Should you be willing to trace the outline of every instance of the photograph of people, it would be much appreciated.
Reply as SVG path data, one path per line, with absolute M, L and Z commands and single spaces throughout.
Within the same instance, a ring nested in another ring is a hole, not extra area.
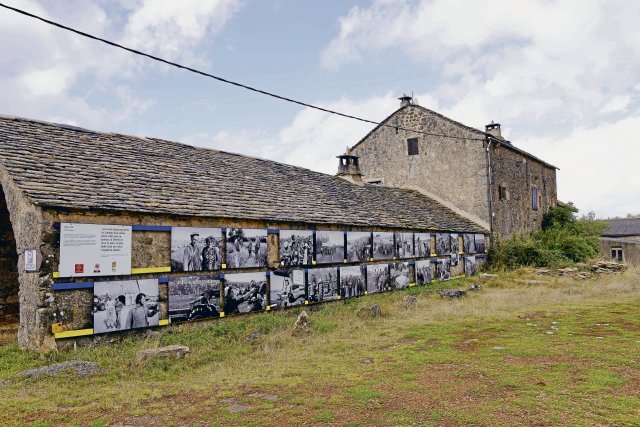
M 401 289 L 408 287 L 411 281 L 409 274 L 409 266 L 408 262 L 394 262 L 390 264 L 390 279 L 392 288 L 396 290 Z
M 384 259 L 392 259 L 394 255 L 393 240 L 393 232 L 373 232 L 373 259 L 379 260 Z
M 266 275 L 263 271 L 262 272 L 246 273 L 226 274 L 224 278 L 224 294 L 223 298 L 224 304 L 224 313 L 228 315 L 239 313 L 246 313 L 254 311 L 261 311 L 266 309 L 267 295 L 267 288 Z
M 293 270 L 273 271 L 270 277 L 270 290 L 269 295 L 270 297 L 269 304 L 271 308 L 285 308 L 297 305 L 304 304 L 306 296 L 304 280 L 304 270 Z
M 360 266 L 349 266 L 340 268 L 340 293 L 342 298 L 349 298 L 364 295 L 365 289 L 365 283 L 366 265 Z
M 389 271 L 388 264 L 370 264 L 366 266 L 367 288 L 367 293 L 375 293 L 382 292 L 386 291 L 390 289 L 389 280 Z
M 253 229 L 231 228 L 227 230 L 226 247 L 226 260 L 227 268 L 238 268 L 259 267 L 266 266 L 267 262 L 267 230 L 263 229 Z
M 172 227 L 171 234 L 171 263 L 172 271 L 179 271 L 183 272 L 194 271 L 206 271 L 217 270 L 221 268 L 222 260 L 221 251 L 222 239 L 221 230 L 217 228 Z
M 307 287 L 308 291 L 308 302 L 320 302 L 337 299 L 338 295 L 337 268 L 335 267 L 328 268 L 308 269 L 308 283 Z
M 436 254 L 440 256 L 446 255 L 450 255 L 451 249 L 450 237 L 448 233 L 436 233 Z
M 431 256 L 431 233 L 415 233 L 415 251 L 417 257 L 427 257 Z
M 345 259 L 344 244 L 344 232 L 340 231 L 326 231 L 320 230 L 316 232 L 316 257 L 317 263 L 330 263 L 341 262 Z
M 451 254 L 450 259 L 451 265 L 456 266 L 459 262 L 459 258 L 460 246 L 458 238 L 458 234 L 451 233 L 450 236 Z
M 200 276 L 174 277 L 170 279 L 168 284 L 169 302 L 169 317 L 172 322 L 191 320 L 209 317 L 219 317 L 220 313 L 221 281 L 215 275 L 203 275 Z
M 349 262 L 361 262 L 369 260 L 371 257 L 371 232 L 357 232 L 347 231 L 347 258 Z
M 415 262 L 416 280 L 416 285 L 423 285 L 430 284 L 432 280 L 433 275 L 432 266 L 431 260 L 419 260 Z
M 279 242 L 280 264 L 282 266 L 311 265 L 313 249 L 313 232 L 305 230 L 280 230 Z
M 159 322 L 159 302 L 158 279 L 145 279 L 143 280 L 136 280 L 105 282 L 94 282 L 94 299 L 95 303 L 93 316 L 94 324 L 94 333 L 101 333 L 153 326 L 157 326 Z

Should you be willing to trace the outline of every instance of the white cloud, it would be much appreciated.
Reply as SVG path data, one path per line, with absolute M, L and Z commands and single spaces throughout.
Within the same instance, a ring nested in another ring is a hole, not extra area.
M 630 103 L 631 99 L 630 95 L 626 94 L 616 96 L 611 99 L 604 105 L 600 111 L 602 113 L 607 113 L 624 112 Z

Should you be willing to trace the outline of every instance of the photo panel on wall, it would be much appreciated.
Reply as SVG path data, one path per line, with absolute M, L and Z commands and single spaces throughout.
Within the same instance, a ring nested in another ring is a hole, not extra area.
M 409 272 L 409 262 L 394 262 L 390 264 L 390 281 L 392 289 L 397 290 L 407 288 L 411 282 L 411 278 Z
M 367 293 L 373 293 L 384 292 L 390 290 L 389 275 L 389 267 L 387 263 L 382 264 L 370 264 L 366 266 L 367 288 Z
M 410 258 L 414 256 L 414 244 L 413 233 L 405 232 L 394 232 L 395 250 L 395 257 L 400 259 L 405 258 Z
M 221 228 L 171 227 L 171 268 L 173 272 L 206 271 L 217 270 L 221 268 L 222 260 L 222 237 Z
M 371 232 L 359 232 L 347 231 L 347 260 L 350 262 L 365 262 L 371 258 Z
M 263 229 L 253 229 L 231 228 L 226 230 L 226 262 L 227 268 L 241 268 L 262 267 L 267 265 L 267 230 Z
M 484 234 L 475 234 L 474 242 L 475 242 L 476 253 L 483 253 L 486 251 L 485 242 L 485 238 Z
M 436 259 L 436 278 L 439 280 L 446 281 L 451 279 L 451 269 L 450 260 L 447 258 L 443 259 Z
M 364 295 L 365 289 L 365 285 L 366 265 L 359 265 L 357 266 L 340 267 L 340 293 L 343 298 L 349 298 Z
M 463 238 L 464 246 L 464 250 L 465 254 L 471 254 L 476 253 L 475 241 L 475 237 L 474 234 L 470 234 L 466 233 L 468 234 L 464 234 Z
M 290 269 L 286 270 L 273 271 L 270 276 L 269 285 L 269 304 L 271 308 L 284 308 L 304 304 L 306 297 L 304 270 L 300 269 Z
M 265 272 L 254 272 L 250 273 L 244 273 L 224 274 L 223 308 L 226 315 L 256 311 L 261 311 L 266 309 L 267 295 L 267 278 Z
M 157 326 L 159 322 L 159 290 L 158 279 L 146 279 L 140 280 L 94 282 L 93 308 L 94 334 Z
M 427 257 L 431 256 L 431 233 L 415 233 L 415 252 L 417 257 Z
M 217 275 L 200 275 L 202 276 L 171 277 L 168 283 L 169 305 L 169 319 L 173 322 L 185 321 L 213 317 L 220 317 L 222 283 L 219 279 Z
M 435 253 L 439 256 L 450 255 L 451 251 L 450 237 L 448 233 L 436 233 L 436 249 Z
M 310 230 L 280 230 L 279 243 L 280 265 L 285 267 L 292 266 L 312 265 L 313 243 L 313 232 Z
M 432 283 L 433 273 L 433 266 L 430 260 L 419 260 L 415 262 L 415 266 L 416 282 L 417 285 L 424 285 Z
M 477 271 L 477 267 L 476 260 L 475 256 L 466 256 L 464 259 L 465 264 L 464 265 L 465 276 L 471 276 L 475 275 Z
M 338 296 L 338 282 L 337 267 L 328 267 L 326 268 L 319 268 L 309 269 L 307 273 L 307 298 L 309 302 L 316 303 L 320 303 L 324 301 L 335 300 Z
M 459 257 L 460 247 L 458 238 L 458 234 L 451 233 L 450 236 L 451 255 L 450 256 L 451 265 L 458 265 L 459 261 Z
M 341 262 L 345 259 L 344 240 L 344 232 L 340 231 L 326 231 L 320 230 L 316 232 L 316 262 L 321 264 L 324 263 L 334 263 Z
M 392 259 L 394 255 L 393 242 L 393 232 L 373 232 L 373 259 L 378 260 L 388 259 Z

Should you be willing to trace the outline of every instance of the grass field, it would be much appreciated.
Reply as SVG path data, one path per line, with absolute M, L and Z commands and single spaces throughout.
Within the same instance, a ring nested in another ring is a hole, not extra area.
M 105 337 L 100 345 L 44 356 L 19 351 L 14 343 L 0 346 L 0 425 L 40 426 L 71 425 L 195 426 L 218 425 L 336 425 L 359 426 L 424 425 L 550 425 L 640 425 L 640 275 L 637 271 L 580 282 L 562 278 L 538 278 L 552 283 L 527 285 L 525 280 L 534 278 L 530 272 L 522 270 L 483 281 L 484 289 L 458 301 L 443 300 L 434 292 L 440 287 L 465 287 L 479 279 L 466 279 L 326 304 L 310 312 L 311 331 L 298 337 L 292 333 L 292 325 L 302 308 L 226 319 L 196 324 L 186 324 L 159 329 L 155 333 L 111 343 Z M 98 361 L 106 372 L 86 379 L 69 376 L 32 381 L 15 377 L 19 371 L 54 362 L 74 359 Z M 183 360 L 158 360 L 143 366 L 133 365 L 133 356 L 138 349 L 178 343 L 191 346 L 191 353 Z M 359 308 L 376 304 L 382 308 L 383 318 L 358 316 Z M 405 306 L 406 295 L 417 295 L 417 307 Z M 245 339 L 252 331 L 261 334 L 254 342 Z M 231 413 L 233 405 L 247 409 Z

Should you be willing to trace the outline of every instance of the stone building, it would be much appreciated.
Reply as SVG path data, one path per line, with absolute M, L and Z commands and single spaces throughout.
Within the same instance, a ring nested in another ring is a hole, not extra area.
M 600 255 L 605 259 L 609 259 L 613 261 L 640 266 L 640 218 L 625 218 L 621 219 L 606 220 L 607 228 L 602 235 L 600 241 Z
M 488 230 L 416 189 L 362 184 L 352 159 L 343 159 L 342 178 L 280 163 L 209 149 L 198 148 L 164 140 L 97 132 L 69 126 L 0 115 L 0 227 L 2 242 L 0 269 L 0 314 L 4 322 L 19 313 L 18 342 L 22 348 L 48 349 L 65 342 L 78 330 L 91 331 L 95 306 L 92 278 L 59 278 L 61 223 L 132 225 L 131 275 L 110 277 L 111 281 L 179 276 L 186 273 L 171 272 L 171 227 L 225 227 L 258 228 L 268 230 L 268 271 L 278 268 L 279 230 L 334 230 L 346 232 L 359 231 L 378 232 L 460 233 L 449 236 L 464 243 L 468 233 L 483 240 Z M 159 317 L 167 322 L 167 282 L 159 282 Z M 64 333 L 52 334 L 55 313 L 65 316 Z M 480 217 L 486 200 L 479 198 L 470 202 L 468 209 Z M 451 275 L 464 273 L 464 262 L 451 267 Z M 471 135 L 478 134 L 459 126 L 454 131 Z M 466 141 L 471 148 L 478 141 Z M 479 177 L 482 170 L 473 170 Z
M 465 125 L 413 103 L 411 97 L 403 96 L 399 108 L 368 134 L 348 150 L 348 154 L 359 157 L 361 176 L 365 182 L 386 186 L 413 189 L 439 202 L 460 214 L 490 230 L 495 237 L 506 237 L 513 233 L 534 230 L 540 228 L 542 217 L 549 208 L 557 204 L 556 167 L 518 148 L 502 137 L 499 124 L 488 124 L 484 132 Z M 412 132 L 408 130 L 416 130 L 424 133 Z

